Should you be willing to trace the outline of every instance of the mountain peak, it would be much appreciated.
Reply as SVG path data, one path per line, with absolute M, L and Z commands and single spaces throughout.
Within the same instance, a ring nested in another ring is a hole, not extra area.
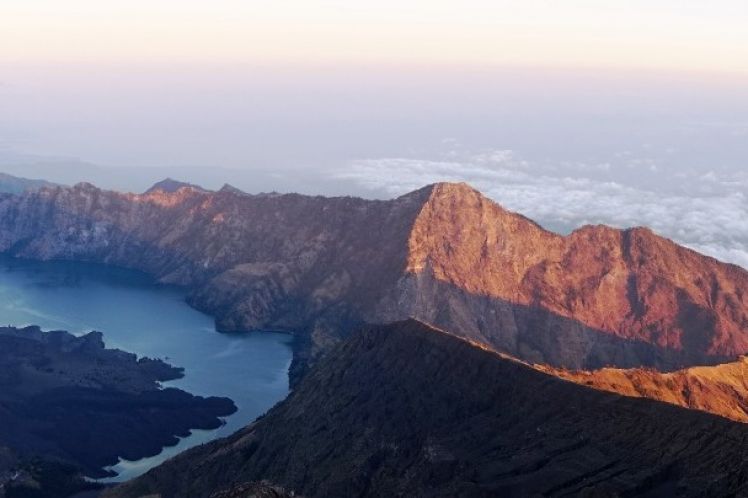
M 246 192 L 242 191 L 242 190 L 227 183 L 225 183 L 219 190 L 219 192 L 238 194 L 242 195 L 246 195 Z
M 95 191 L 99 189 L 96 186 L 89 182 L 83 181 L 76 183 L 72 188 L 73 190 L 82 191 Z
M 524 252 L 533 252 L 535 246 L 543 247 L 554 242 L 557 237 L 524 216 L 507 210 L 466 183 L 437 183 L 426 187 L 428 195 L 413 225 L 409 242 L 409 252 L 408 271 L 420 271 L 429 266 L 440 280 L 465 283 L 486 278 L 486 265 L 498 256 L 504 256 L 507 261 L 522 261 Z
M 439 192 L 439 193 L 455 195 L 473 194 L 483 195 L 479 191 L 469 184 L 465 182 L 437 182 L 430 185 L 433 192 Z
M 434 208 L 449 211 L 457 209 L 479 212 L 491 211 L 491 217 L 516 219 L 517 221 L 526 222 L 538 228 L 541 228 L 536 222 L 520 214 L 509 210 L 468 183 L 462 182 L 437 182 L 421 189 L 429 192 L 428 203 Z
M 407 193 L 402 195 L 397 199 L 407 202 L 413 202 L 427 206 L 437 204 L 444 206 L 448 206 L 468 200 L 483 200 L 492 202 L 480 192 L 465 182 L 436 182 Z
M 476 196 L 484 197 L 483 194 L 466 182 L 435 182 L 401 196 L 404 197 L 418 197 L 426 195 L 426 199 L 431 198 L 436 196 L 441 197 L 457 197 Z
M 174 193 L 183 188 L 189 188 L 201 192 L 207 192 L 207 190 L 197 185 L 169 178 L 166 178 L 156 183 L 145 192 L 147 194 L 157 192 Z

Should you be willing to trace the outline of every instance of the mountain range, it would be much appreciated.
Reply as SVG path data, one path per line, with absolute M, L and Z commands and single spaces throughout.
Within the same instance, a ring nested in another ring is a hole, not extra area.
M 218 328 L 225 331 L 282 330 L 298 335 L 292 378 L 295 383 L 308 365 L 357 325 L 416 318 L 526 361 L 568 368 L 632 367 L 649 366 L 664 370 L 728 361 L 748 350 L 748 272 L 682 247 L 643 228 L 619 230 L 603 226 L 586 226 L 564 237 L 548 231 L 523 216 L 507 211 L 465 184 L 435 184 L 390 201 L 270 194 L 248 195 L 228 186 L 214 193 L 187 185 L 133 194 L 101 190 L 87 183 L 70 187 L 54 187 L 0 198 L 0 249 L 15 256 L 38 259 L 70 259 L 101 262 L 145 271 L 160 281 L 188 286 L 190 304 L 215 316 Z
M 208 496 L 219 491 L 234 497 L 238 489 L 289 490 L 311 496 L 495 496 L 559 495 L 618 496 L 729 496 L 746 492 L 742 461 L 748 408 L 744 353 L 748 352 L 748 271 L 686 249 L 644 227 L 621 230 L 605 226 L 586 226 L 564 236 L 549 231 L 521 215 L 508 211 L 466 184 L 439 183 L 388 201 L 273 193 L 250 195 L 228 185 L 215 192 L 167 178 L 142 194 L 111 192 L 86 183 L 0 195 L 0 251 L 22 258 L 90 261 L 142 270 L 160 282 L 186 286 L 189 304 L 214 316 L 220 331 L 276 330 L 294 334 L 294 358 L 290 372 L 294 393 L 263 418 L 231 437 L 190 451 L 113 492 L 111 496 Z

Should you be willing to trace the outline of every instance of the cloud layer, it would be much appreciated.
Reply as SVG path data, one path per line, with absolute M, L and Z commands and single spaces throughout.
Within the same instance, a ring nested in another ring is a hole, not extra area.
M 448 157 L 432 160 L 405 158 L 368 159 L 355 161 L 334 175 L 339 179 L 351 181 L 374 194 L 393 196 L 402 194 L 427 184 L 442 181 L 466 181 L 505 207 L 530 217 L 552 230 L 566 232 L 582 225 L 602 223 L 618 227 L 647 226 L 677 242 L 724 261 L 748 267 L 748 175 L 739 172 L 728 174 L 711 171 L 661 171 L 654 162 L 643 159 L 630 159 L 624 164 L 589 164 L 581 163 L 554 165 L 531 164 L 509 150 L 496 150 L 473 154 L 451 153 Z

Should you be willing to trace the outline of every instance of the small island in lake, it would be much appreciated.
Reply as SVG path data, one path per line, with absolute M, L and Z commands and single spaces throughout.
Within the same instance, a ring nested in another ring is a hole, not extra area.
M 162 388 L 161 382 L 181 378 L 184 370 L 157 359 L 141 358 L 124 351 L 106 348 L 100 331 L 78 336 L 62 331 L 44 332 L 37 326 L 23 328 L 0 327 L 0 497 L 7 490 L 27 486 L 37 487 L 50 473 L 71 476 L 103 477 L 109 475 L 103 468 L 118 462 L 119 458 L 134 460 L 158 454 L 164 446 L 173 445 L 193 429 L 216 429 L 224 422 L 220 419 L 237 411 L 234 403 L 228 398 L 196 396 L 175 388 Z

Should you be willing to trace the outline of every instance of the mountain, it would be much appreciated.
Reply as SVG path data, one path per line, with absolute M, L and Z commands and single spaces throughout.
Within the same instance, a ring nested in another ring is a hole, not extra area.
M 54 186 L 53 183 L 42 180 L 30 179 L 13 176 L 5 173 L 0 173 L 0 193 L 19 194 L 31 190 L 37 190 L 41 188 Z
M 146 194 L 159 192 L 168 193 L 175 193 L 182 188 L 192 189 L 197 191 L 207 193 L 208 191 L 199 186 L 190 183 L 182 182 L 171 178 L 167 178 L 156 183 L 145 192 Z
M 435 184 L 389 201 L 273 194 L 250 195 L 228 188 L 211 193 L 194 188 L 158 188 L 142 195 L 104 191 L 87 183 L 68 188 L 52 187 L 18 196 L 0 196 L 0 250 L 22 258 L 92 260 L 146 271 L 162 282 L 188 286 L 190 304 L 215 316 L 218 327 L 225 331 L 267 329 L 287 331 L 297 335 L 292 381 L 297 382 L 306 367 L 358 325 L 414 317 L 526 361 L 576 369 L 650 366 L 664 370 L 729 361 L 748 350 L 748 272 L 682 247 L 643 228 L 619 230 L 603 226 L 586 226 L 565 237 L 548 231 L 523 216 L 507 211 L 465 184 Z
M 710 415 L 644 399 L 629 398 L 588 388 L 551 376 L 413 320 L 388 325 L 367 327 L 337 347 L 309 372 L 289 397 L 251 425 L 234 435 L 188 451 L 136 479 L 104 494 L 109 498 L 133 498 L 145 496 L 201 498 L 245 482 L 263 479 L 308 497 L 389 496 L 644 496 L 744 496 L 748 491 L 744 462 L 748 456 L 748 426 Z
M 654 399 L 689 408 L 701 410 L 719 415 L 739 422 L 748 423 L 748 357 L 742 357 L 740 360 L 714 366 L 693 367 L 669 373 L 662 373 L 650 368 L 628 369 L 605 368 L 592 371 L 573 371 L 540 365 L 534 365 L 540 370 L 583 385 L 628 396 Z

